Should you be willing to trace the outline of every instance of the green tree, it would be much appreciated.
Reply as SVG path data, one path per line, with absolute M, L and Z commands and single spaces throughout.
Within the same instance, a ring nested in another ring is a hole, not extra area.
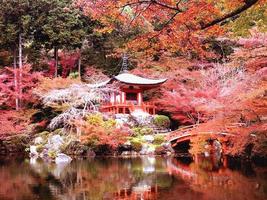
M 31 29 L 31 17 L 28 13 L 30 9 L 30 1 L 28 0 L 12 1 L 0 0 L 0 45 L 1 49 L 6 49 L 11 52 L 12 52 L 13 56 L 13 65 L 15 70 L 17 67 L 17 56 L 18 54 L 19 74 L 14 73 L 14 82 L 15 90 L 18 94 L 18 97 L 16 99 L 16 109 L 19 109 L 19 100 L 22 94 L 22 90 L 20 84 L 22 77 L 21 69 L 23 64 L 23 60 L 22 51 L 23 44 L 29 37 Z
M 34 30 L 33 34 L 34 40 L 35 45 L 40 45 L 49 50 L 54 48 L 55 70 L 55 76 L 59 75 L 57 71 L 58 67 L 58 50 L 64 48 L 70 50 L 76 49 L 80 49 L 88 33 L 92 32 L 93 23 L 90 18 L 83 15 L 82 11 L 73 5 L 71 0 L 37 0 L 32 5 L 34 20 Z

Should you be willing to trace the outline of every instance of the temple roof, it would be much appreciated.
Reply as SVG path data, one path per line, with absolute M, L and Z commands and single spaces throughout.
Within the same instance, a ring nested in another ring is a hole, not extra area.
M 113 77 L 115 79 L 120 82 L 127 84 L 145 85 L 156 85 L 164 83 L 167 79 L 151 79 L 145 78 L 135 75 L 131 74 L 127 72 L 125 72 Z

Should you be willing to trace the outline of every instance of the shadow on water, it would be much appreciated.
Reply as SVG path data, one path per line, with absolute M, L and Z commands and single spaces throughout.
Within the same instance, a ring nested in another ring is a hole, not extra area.
M 236 163 L 230 162 L 228 167 L 221 163 L 214 163 L 213 159 L 201 157 L 193 162 L 191 158 L 169 158 L 144 156 L 136 158 L 98 158 L 86 160 L 81 160 L 77 159 L 66 165 L 56 165 L 52 163 L 47 163 L 37 160 L 22 159 L 8 160 L 1 159 L 0 166 L 0 182 L 6 184 L 1 184 L 0 191 L 0 200 L 29 200 L 38 199 L 47 200 L 51 199 L 74 200 L 96 200 L 100 199 L 111 200 L 127 200 L 142 199 L 146 200 L 161 199 L 165 200 L 184 199 L 197 200 L 201 199 L 236 200 L 242 199 L 257 200 L 263 200 L 267 199 L 267 169 L 263 167 L 256 167 L 248 163 Z

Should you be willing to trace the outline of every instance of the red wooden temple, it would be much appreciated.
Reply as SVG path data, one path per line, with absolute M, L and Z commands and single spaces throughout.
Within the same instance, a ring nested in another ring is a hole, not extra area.
M 152 115 L 156 114 L 156 107 L 154 103 L 148 102 L 144 102 L 143 97 L 143 91 L 158 87 L 168 79 L 157 79 L 159 80 L 145 78 L 138 76 L 132 74 L 126 71 L 125 71 L 114 77 L 108 82 L 118 81 L 119 85 L 119 91 L 113 92 L 110 96 L 109 102 L 103 103 L 100 108 L 100 111 L 105 112 L 109 112 L 115 114 L 129 114 L 136 110 L 140 110 L 144 112 L 148 113 Z

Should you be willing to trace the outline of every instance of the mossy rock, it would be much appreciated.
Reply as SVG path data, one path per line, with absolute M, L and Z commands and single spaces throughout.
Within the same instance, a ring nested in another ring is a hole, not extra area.
M 29 146 L 31 139 L 31 137 L 27 134 L 20 134 L 18 135 L 10 136 L 0 140 L 0 146 L 3 151 L 4 152 L 0 152 L 1 153 L 13 153 L 24 152 L 25 149 Z
M 37 135 L 43 138 L 43 137 L 47 137 L 50 133 L 49 131 L 44 131 L 37 134 Z
M 131 138 L 130 142 L 133 150 L 137 152 L 141 151 L 142 147 L 142 141 L 138 138 Z
M 54 159 L 57 157 L 57 152 L 53 150 L 49 150 L 48 153 L 49 158 Z
M 138 136 L 149 135 L 153 134 L 153 129 L 148 127 L 136 127 L 132 129 L 133 133 L 134 133 L 133 136 Z
M 60 129 L 57 129 L 53 131 L 53 135 L 62 135 L 63 133 L 62 128 L 58 128 Z
M 165 137 L 162 135 L 155 135 L 154 138 L 153 144 L 158 145 L 160 145 L 165 142 Z
M 168 116 L 162 115 L 158 115 L 154 116 L 153 122 L 157 127 L 162 128 L 169 128 L 170 126 L 170 120 Z

